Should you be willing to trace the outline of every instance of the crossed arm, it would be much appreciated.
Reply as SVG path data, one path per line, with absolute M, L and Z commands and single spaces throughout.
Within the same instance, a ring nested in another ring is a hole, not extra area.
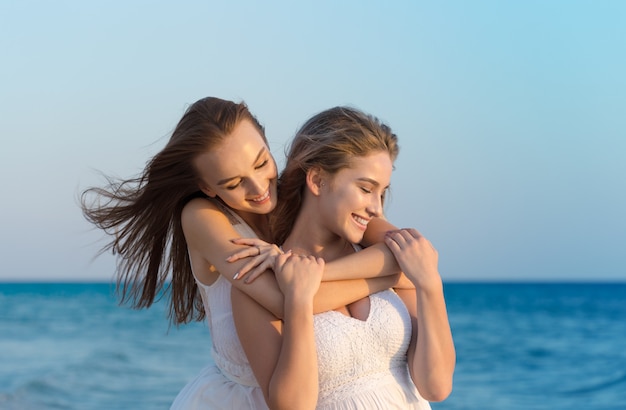
M 258 252 L 256 248 L 237 243 L 236 239 L 241 237 L 233 227 L 227 215 L 213 203 L 207 199 L 197 198 L 187 203 L 182 213 L 182 224 L 194 272 L 201 282 L 211 285 L 221 273 L 233 286 L 243 292 L 278 318 L 284 318 L 284 296 L 279 287 L 273 274 L 260 274 L 269 271 L 265 269 L 251 282 L 245 283 L 246 275 L 240 273 L 249 262 L 246 258 L 229 261 L 229 257 L 238 252 Z M 324 270 L 323 280 L 313 302 L 313 312 L 317 313 L 334 309 L 351 303 L 372 293 L 392 287 L 398 283 L 400 270 L 393 254 L 382 241 L 386 230 L 394 227 L 381 219 L 380 224 L 375 224 L 377 232 L 367 234 L 371 241 L 378 239 L 379 243 L 373 245 L 362 251 L 326 264 Z M 239 272 L 237 279 L 232 278 Z

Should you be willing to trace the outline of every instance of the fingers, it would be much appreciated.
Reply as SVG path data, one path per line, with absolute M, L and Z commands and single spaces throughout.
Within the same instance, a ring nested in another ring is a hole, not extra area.
M 249 283 L 252 281 L 266 270 L 272 268 L 275 262 L 275 258 L 284 252 L 277 246 L 273 244 L 267 244 L 263 246 L 257 245 L 241 250 L 230 256 L 225 260 L 231 263 L 247 258 L 253 258 L 241 267 L 234 276 L 233 279 L 237 280 L 246 276 L 245 283 Z M 251 275 L 247 273 L 251 271 Z
M 252 270 L 253 265 L 245 268 L 245 273 L 242 268 L 242 275 L 245 275 L 244 283 L 248 284 L 249 283 L 253 282 L 256 278 L 262 274 L 267 270 L 273 268 L 273 261 L 269 259 L 266 259 Z M 252 269 L 247 275 L 245 274 L 251 269 Z
M 229 241 L 235 244 L 248 246 L 247 248 L 240 250 L 226 258 L 226 261 L 231 262 L 231 263 L 244 258 L 256 256 L 260 255 L 262 253 L 262 249 L 272 249 L 280 250 L 277 246 L 269 243 L 257 238 L 236 238 Z
M 232 243 L 240 245 L 255 246 L 266 246 L 271 245 L 271 244 L 260 239 L 256 238 L 235 238 L 230 240 Z
M 273 256 L 284 252 L 275 244 L 269 244 L 265 243 L 264 245 L 249 245 L 249 247 L 236 252 L 226 258 L 226 261 L 232 263 L 238 260 L 243 259 L 250 257 L 260 256 L 263 254 L 269 254 L 269 256 Z
M 286 262 L 292 255 L 292 251 L 290 250 L 288 251 L 283 253 L 277 256 L 274 263 L 274 269 L 275 271 L 283 266 Z
M 385 243 L 389 246 L 392 251 L 395 249 L 399 250 L 405 248 L 409 240 L 414 237 L 410 233 L 403 229 L 391 232 L 388 232 L 385 236 Z
M 423 255 L 419 257 L 432 254 L 437 255 L 437 251 L 431 243 L 415 229 L 403 229 L 393 232 L 388 232 L 385 236 L 384 242 L 398 260 L 401 254 L 403 254 L 407 257 L 412 254 L 414 258 L 419 256 L 417 255 Z
M 400 246 L 406 243 L 409 243 L 415 240 L 419 242 L 425 242 L 430 243 L 419 231 L 413 228 L 405 228 L 393 231 L 388 231 L 385 236 L 386 242 L 388 238 L 396 242 Z
M 385 235 L 384 241 L 387 246 L 393 251 L 400 250 L 400 247 L 393 235 L 391 235 L 387 234 L 389 235 Z
M 259 256 L 262 250 L 258 247 L 254 246 L 238 251 L 235 253 L 226 258 L 226 261 L 231 263 L 243 259 L 250 257 Z
M 302 264 L 303 266 L 315 264 L 321 267 L 325 266 L 325 259 L 311 255 L 299 254 L 295 254 L 290 250 L 281 255 L 277 259 L 282 266 L 288 263 L 295 264 Z
M 248 272 L 261 266 L 263 266 L 266 264 L 267 258 L 260 257 L 256 257 L 244 265 L 239 269 L 237 277 L 240 279 L 244 278 Z
M 423 238 L 423 236 L 416 229 L 412 228 L 405 228 L 394 231 L 391 231 L 388 235 L 388 236 L 395 237 L 401 237 L 405 239 L 406 240 Z

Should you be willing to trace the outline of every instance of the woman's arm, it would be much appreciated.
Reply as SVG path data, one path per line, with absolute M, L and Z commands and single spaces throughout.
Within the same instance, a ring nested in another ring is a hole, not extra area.
M 194 271 L 200 281 L 206 284 L 212 284 L 221 273 L 234 287 L 239 289 L 280 319 L 284 316 L 284 297 L 277 284 L 273 273 L 260 275 L 253 283 L 246 283 L 232 278 L 247 262 L 243 259 L 232 262 L 226 261 L 229 256 L 247 247 L 233 243 L 232 239 L 241 238 L 223 211 L 209 200 L 199 198 L 191 201 L 184 208 L 182 214 L 182 225 L 190 255 L 194 263 Z M 368 295 L 393 286 L 397 280 L 397 275 L 382 278 L 329 282 L 322 284 L 314 302 L 314 312 L 317 313 L 344 306 Z M 356 263 L 350 263 L 351 267 L 338 268 L 357 271 Z M 368 259 L 367 263 L 374 263 Z
M 375 217 L 370 220 L 367 226 L 363 239 L 361 243 L 364 247 L 368 247 L 377 243 L 383 243 L 385 239 L 386 234 L 389 232 L 398 230 L 398 228 L 382 217 Z
M 384 243 L 378 243 L 360 251 L 327 263 L 324 274 L 324 281 L 334 281 L 361 278 L 371 278 L 383 276 L 399 274 L 400 269 L 393 254 Z
M 443 285 L 437 269 L 438 259 L 437 253 L 430 243 L 415 230 L 402 230 L 388 236 L 387 243 L 398 259 L 399 264 L 415 286 L 415 289 L 398 289 L 397 293 L 403 300 L 411 316 L 412 324 L 412 336 L 408 353 L 409 368 L 412 379 L 422 396 L 431 401 L 443 401 L 452 391 L 452 382 L 455 365 L 455 350 L 446 309 L 443 291 Z
M 248 296 L 236 288 L 232 289 L 233 313 L 238 334 L 255 376 L 261 387 L 267 404 L 271 409 L 315 409 L 318 393 L 318 380 L 317 359 L 313 323 L 313 297 L 320 283 L 324 264 L 322 258 L 282 255 L 277 258 L 276 269 L 280 287 L 285 296 L 285 318 L 282 322 Z
M 397 231 L 397 228 L 386 220 L 381 218 L 374 218 L 369 222 L 362 245 L 367 249 L 327 263 L 324 274 L 324 281 L 334 281 L 377 277 L 398 274 L 400 269 L 393 254 L 384 243 L 385 236 L 388 232 Z M 232 262 L 247 259 L 238 272 L 238 279 L 245 277 L 246 283 L 252 282 L 263 273 L 272 262 L 264 257 L 267 252 L 260 256 L 260 250 L 276 246 L 256 238 L 240 238 L 234 241 L 237 245 L 245 245 L 249 247 L 229 256 L 228 260 Z

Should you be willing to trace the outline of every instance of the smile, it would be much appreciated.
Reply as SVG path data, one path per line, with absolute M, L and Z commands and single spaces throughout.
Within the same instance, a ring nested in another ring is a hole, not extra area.
M 270 195 L 270 193 L 269 188 L 264 194 L 259 197 L 249 200 L 255 203 L 262 203 L 268 199 Z
M 365 229 L 366 228 L 368 223 L 369 223 L 369 219 L 366 219 L 354 214 L 353 213 L 352 217 L 355 221 Z

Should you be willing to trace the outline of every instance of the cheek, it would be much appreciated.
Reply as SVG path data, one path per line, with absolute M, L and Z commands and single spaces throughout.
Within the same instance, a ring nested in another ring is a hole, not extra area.
M 326 216 L 331 219 L 341 220 L 345 219 L 350 212 L 351 212 L 352 204 L 349 196 L 346 196 L 344 191 L 336 191 L 332 196 L 328 197 L 323 206 Z
M 360 202 L 360 198 L 357 193 L 348 189 L 344 189 L 337 193 L 339 194 L 335 197 L 339 207 L 341 207 L 345 209 L 349 208 L 350 209 L 357 207 L 359 207 Z

